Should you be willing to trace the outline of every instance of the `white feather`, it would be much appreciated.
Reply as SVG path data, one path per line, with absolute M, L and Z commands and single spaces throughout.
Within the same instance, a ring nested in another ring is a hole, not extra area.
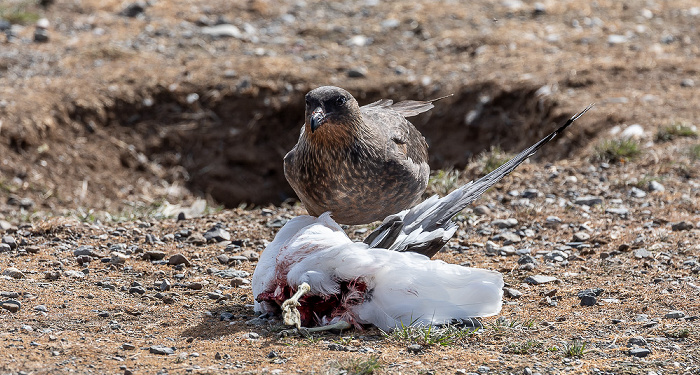
M 501 310 L 503 279 L 499 272 L 464 267 L 430 259 L 422 254 L 371 248 L 365 244 L 352 242 L 327 213 L 317 218 L 304 216 L 293 219 L 279 232 L 275 239 L 264 251 L 253 276 L 253 291 L 256 298 L 262 291 L 272 291 L 280 269 L 270 262 L 289 262 L 285 282 L 294 288 L 304 282 L 310 285 L 312 294 L 325 295 L 339 293 L 341 282 L 359 280 L 366 284 L 369 294 L 361 304 L 350 306 L 349 311 L 356 321 L 363 324 L 372 324 L 384 330 L 390 330 L 402 324 L 437 324 L 448 323 L 453 320 L 494 315 Z M 256 311 L 267 311 L 261 304 L 256 303 Z

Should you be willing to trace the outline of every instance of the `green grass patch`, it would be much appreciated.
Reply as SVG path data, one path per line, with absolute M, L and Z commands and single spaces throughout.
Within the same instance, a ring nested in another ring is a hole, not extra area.
M 640 145 L 638 141 L 630 139 L 626 139 L 624 140 L 606 140 L 602 142 L 595 147 L 596 157 L 599 160 L 607 162 L 625 162 L 636 157 L 641 154 Z
M 690 337 L 691 332 L 690 329 L 686 328 L 682 328 L 674 331 L 665 332 L 665 335 L 670 338 L 680 339 L 684 339 Z
M 481 160 L 483 164 L 482 171 L 483 174 L 487 174 L 491 172 L 499 167 L 511 159 L 513 156 L 505 152 L 499 147 L 495 146 L 496 147 L 491 147 L 490 151 L 485 153 L 481 156 Z
M 456 189 L 459 185 L 459 180 L 460 172 L 455 170 L 437 170 L 430 176 L 427 189 L 428 195 L 432 195 L 436 194 L 440 196 L 444 196 Z
M 680 123 L 675 123 L 671 125 L 663 128 L 658 131 L 656 135 L 656 142 L 665 142 L 670 141 L 677 138 L 683 137 L 687 137 L 698 138 L 698 132 L 696 127 L 687 125 Z
M 434 345 L 447 346 L 453 345 L 458 341 L 476 333 L 479 329 L 459 327 L 451 325 L 440 326 L 428 325 L 404 325 L 403 323 L 398 327 L 389 333 L 384 333 L 385 337 L 391 340 L 406 344 L 418 344 L 424 346 L 430 346 Z
M 380 370 L 382 366 L 377 356 L 372 355 L 368 358 L 356 359 L 349 359 L 337 362 L 330 366 L 335 370 L 337 374 L 358 375 L 370 375 Z
M 36 2 L 32 1 L 23 1 L 11 4 L 0 4 L 0 19 L 4 19 L 8 21 L 12 24 L 28 25 L 34 23 L 39 20 L 40 16 L 34 9 Z
M 536 328 L 537 325 L 534 319 L 521 320 L 517 319 L 507 319 L 503 317 L 500 317 L 494 321 L 489 323 L 487 327 L 495 331 L 499 331 L 508 329 L 513 330 L 517 329 L 520 330 L 527 330 Z
M 575 340 L 564 345 L 564 353 L 566 357 L 572 357 L 579 358 L 583 357 L 586 352 L 587 343 L 579 340 Z

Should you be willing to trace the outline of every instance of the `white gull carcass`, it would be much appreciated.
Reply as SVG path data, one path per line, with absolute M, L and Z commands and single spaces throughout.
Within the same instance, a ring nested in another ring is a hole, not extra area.
M 442 198 L 434 196 L 410 209 L 390 216 L 361 243 L 351 241 L 338 224 L 333 221 L 329 212 L 318 217 L 300 216 L 289 221 L 278 233 L 261 255 L 253 276 L 252 286 L 256 311 L 274 314 L 283 311 L 285 324 L 301 327 L 320 326 L 346 327 L 370 324 L 385 330 L 408 325 L 448 324 L 454 321 L 494 315 L 501 311 L 503 280 L 499 272 L 460 266 L 430 259 L 453 235 L 458 227 L 450 219 L 586 112 L 590 106 L 546 137 L 487 175 L 463 186 Z

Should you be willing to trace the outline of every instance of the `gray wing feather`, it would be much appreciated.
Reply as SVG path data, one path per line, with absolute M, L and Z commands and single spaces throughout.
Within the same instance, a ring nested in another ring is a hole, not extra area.
M 394 111 L 406 117 L 411 117 L 427 111 L 433 108 L 432 101 L 422 101 L 408 100 L 393 104 L 393 100 L 385 99 L 381 99 L 361 107 L 363 109 L 386 109 Z
M 466 184 L 442 198 L 433 196 L 412 208 L 386 218 L 383 225 L 378 228 L 369 235 L 366 241 L 371 247 L 380 247 L 400 251 L 413 251 L 431 257 L 440 250 L 456 231 L 457 227 L 450 219 L 478 198 L 488 189 L 514 170 L 518 166 L 564 130 L 585 113 L 592 108 L 591 104 L 584 110 L 573 116 L 562 126 L 493 171 L 479 179 Z M 400 233 L 396 236 L 396 227 L 400 221 L 403 225 Z M 387 239 L 395 236 L 395 240 L 390 246 L 386 246 Z M 389 231 L 394 233 L 380 233 Z

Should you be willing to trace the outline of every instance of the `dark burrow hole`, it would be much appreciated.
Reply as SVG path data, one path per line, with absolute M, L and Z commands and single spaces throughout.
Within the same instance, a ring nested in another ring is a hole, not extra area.
M 194 100 L 192 94 L 175 93 L 163 88 L 153 90 L 129 101 L 118 100 L 101 117 L 132 150 L 164 168 L 166 180 L 181 180 L 195 194 L 208 196 L 230 208 L 245 203 L 263 204 L 278 203 L 295 196 L 284 177 L 282 158 L 296 143 L 303 120 L 305 90 L 276 90 L 249 86 L 230 89 L 208 88 L 193 90 L 200 97 Z M 431 169 L 464 168 L 474 156 L 496 145 L 509 152 L 517 152 L 537 141 L 573 114 L 558 110 L 557 103 L 538 94 L 539 86 L 524 86 L 506 90 L 492 82 L 463 88 L 452 96 L 438 101 L 431 111 L 410 119 L 425 136 L 430 146 Z M 579 128 L 571 131 L 575 136 L 561 137 L 534 157 L 542 160 L 554 160 L 569 156 L 593 135 L 592 130 Z M 428 98 L 420 85 L 406 85 L 353 93 L 362 105 L 381 98 L 390 98 L 395 100 Z M 94 115 L 77 108 L 70 116 L 75 121 L 84 124 L 89 132 L 95 125 Z M 126 168 L 141 168 L 142 164 L 124 156 L 121 164 Z

